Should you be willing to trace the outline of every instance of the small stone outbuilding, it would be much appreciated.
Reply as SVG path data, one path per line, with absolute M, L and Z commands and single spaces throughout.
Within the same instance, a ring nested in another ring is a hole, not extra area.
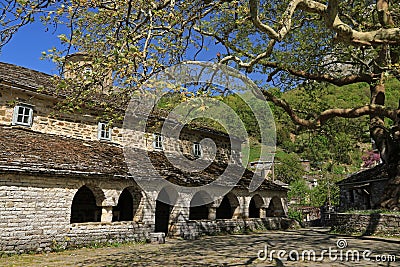
M 353 210 L 367 210 L 380 208 L 385 196 L 385 191 L 392 176 L 388 168 L 383 163 L 372 168 L 358 172 L 349 176 L 349 177 L 337 183 L 340 189 L 340 204 L 339 209 L 340 211 Z

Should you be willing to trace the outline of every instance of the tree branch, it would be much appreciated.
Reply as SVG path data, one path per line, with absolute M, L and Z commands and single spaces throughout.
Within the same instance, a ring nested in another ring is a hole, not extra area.
M 259 15 L 259 0 L 249 0 L 250 17 L 255 27 L 261 31 L 267 34 L 272 39 L 279 41 L 283 39 L 290 30 L 292 26 L 292 18 L 294 13 L 298 7 L 303 10 L 312 13 L 317 13 L 322 15 L 326 9 L 326 6 L 320 3 L 315 1 L 305 0 L 294 0 L 289 3 L 282 17 L 281 23 L 282 27 L 279 31 L 276 31 L 271 27 L 265 24 L 260 20 Z
M 345 43 L 353 45 L 376 46 L 384 43 L 391 44 L 400 44 L 400 28 L 382 28 L 378 30 L 364 32 L 355 30 L 350 26 L 341 20 L 338 15 L 338 0 L 329 0 L 327 5 L 311 0 L 294 0 L 289 3 L 282 17 L 281 23 L 282 27 L 277 31 L 262 22 L 259 17 L 259 0 L 249 0 L 250 17 L 255 27 L 262 32 L 266 33 L 271 39 L 275 39 L 277 41 L 281 41 L 291 29 L 292 25 L 292 16 L 297 9 L 312 13 L 321 15 L 325 20 L 327 26 L 337 33 L 336 39 Z M 387 13 L 384 3 L 382 6 L 382 12 Z M 381 20 L 392 20 L 386 15 L 386 17 Z M 383 2 L 387 1 L 379 1 Z
M 330 119 L 335 117 L 348 118 L 355 118 L 360 117 L 366 115 L 378 114 L 385 117 L 389 118 L 393 120 L 397 118 L 398 111 L 392 109 L 386 108 L 383 106 L 370 104 L 363 106 L 355 108 L 339 109 L 341 108 L 328 109 L 324 111 L 319 114 L 313 119 L 304 119 L 298 116 L 294 109 L 285 101 L 276 97 L 265 89 L 262 92 L 265 98 L 269 101 L 273 102 L 277 106 L 282 107 L 289 116 L 294 123 L 298 125 L 304 126 L 308 128 L 316 128 L 318 127 Z

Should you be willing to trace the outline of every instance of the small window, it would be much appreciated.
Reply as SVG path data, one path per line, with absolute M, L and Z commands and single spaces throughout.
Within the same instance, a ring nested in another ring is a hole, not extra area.
M 33 117 L 33 108 L 29 106 L 23 105 L 16 105 L 14 108 L 13 119 L 12 124 L 15 125 L 31 126 L 32 125 Z
M 91 74 L 92 72 L 92 68 L 89 66 L 85 66 L 83 72 L 85 74 Z
M 159 134 L 153 134 L 153 147 L 156 149 L 162 150 L 163 148 L 163 139 L 161 135 Z
M 200 143 L 194 143 L 193 146 L 193 155 L 196 157 L 201 157 L 202 155 L 202 151 Z
M 98 124 L 98 139 L 101 140 L 111 140 L 111 128 L 110 128 L 108 123 L 100 122 Z
M 92 74 L 92 70 L 91 66 L 85 66 L 83 70 L 83 77 L 85 80 Z

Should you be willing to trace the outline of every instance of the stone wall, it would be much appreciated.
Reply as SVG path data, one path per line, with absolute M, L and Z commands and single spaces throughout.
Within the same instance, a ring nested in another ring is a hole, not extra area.
M 56 244 L 63 247 L 72 247 L 86 245 L 95 243 L 100 244 L 118 242 L 118 243 L 131 241 L 136 242 L 145 242 L 150 239 L 149 234 L 153 229 L 147 224 L 135 222 L 118 222 L 108 223 L 100 222 L 98 223 L 87 223 L 71 224 L 70 228 L 64 238 L 63 242 Z
M 153 214 L 147 212 L 148 208 L 142 208 L 142 213 L 140 217 L 141 222 L 111 222 L 111 217 L 107 216 L 109 211 L 108 207 L 116 206 L 119 195 L 125 187 L 133 186 L 133 182 L 125 180 L 89 179 L 83 179 L 59 177 L 40 177 L 20 175 L 2 174 L 0 178 L 0 251 L 8 253 L 16 253 L 24 251 L 33 251 L 50 250 L 60 246 L 71 246 L 105 240 L 115 242 L 123 240 L 132 241 L 139 241 L 148 235 L 154 219 Z M 98 205 L 103 207 L 102 220 L 109 220 L 105 223 L 94 223 L 70 224 L 71 208 L 73 198 L 78 189 L 83 185 L 87 185 L 92 188 Z M 144 198 L 140 205 L 144 206 L 148 205 Z
M 84 110 L 81 114 L 77 113 L 71 114 L 56 112 L 57 99 L 45 95 L 0 87 L 0 125 L 12 125 L 14 106 L 17 104 L 28 104 L 33 106 L 33 122 L 30 128 L 34 131 L 86 140 L 98 140 L 98 115 L 88 110 Z M 212 132 L 184 128 L 179 137 L 172 137 L 165 135 L 163 139 L 163 145 L 164 151 L 171 153 L 182 153 L 186 155 L 193 155 L 192 148 L 194 142 L 199 142 L 205 139 L 211 139 L 215 146 L 211 145 L 207 147 L 203 145 L 204 159 L 214 159 L 221 162 L 231 162 L 240 163 L 240 159 L 241 141 L 234 139 L 232 141 L 227 136 L 213 134 Z M 141 125 L 130 130 L 122 129 L 122 125 L 117 123 L 113 125 L 111 132 L 111 141 L 104 141 L 122 145 L 127 144 L 133 147 L 153 151 L 153 137 L 152 133 L 161 133 L 161 126 L 153 127 L 147 133 L 140 129 Z
M 385 192 L 387 185 L 387 180 L 381 180 L 377 181 L 372 181 L 361 186 L 359 185 L 340 185 L 340 202 L 339 211 L 344 211 L 352 209 L 359 210 L 366 210 L 370 209 L 379 208 L 381 202 Z
M 327 226 L 331 226 L 333 230 L 342 233 L 350 234 L 353 233 L 367 235 L 378 235 L 393 236 L 400 237 L 400 215 L 382 214 L 361 214 L 339 213 L 327 213 L 322 216 L 322 222 Z
M 185 239 L 195 239 L 203 235 L 214 235 L 226 233 L 232 234 L 252 232 L 270 230 L 277 230 L 293 228 L 298 227 L 295 221 L 287 218 L 277 217 L 270 217 L 268 218 L 258 218 L 244 219 L 228 220 L 224 219 L 214 220 L 204 220 L 190 221 L 174 225 L 174 227 L 178 229 L 177 232 L 179 236 Z

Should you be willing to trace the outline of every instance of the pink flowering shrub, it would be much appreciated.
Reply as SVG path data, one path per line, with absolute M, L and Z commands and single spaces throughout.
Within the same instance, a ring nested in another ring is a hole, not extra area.
M 380 163 L 380 156 L 379 152 L 370 150 L 368 151 L 366 151 L 364 155 L 362 157 L 363 163 L 362 167 L 364 167 L 369 168 L 374 166 Z

